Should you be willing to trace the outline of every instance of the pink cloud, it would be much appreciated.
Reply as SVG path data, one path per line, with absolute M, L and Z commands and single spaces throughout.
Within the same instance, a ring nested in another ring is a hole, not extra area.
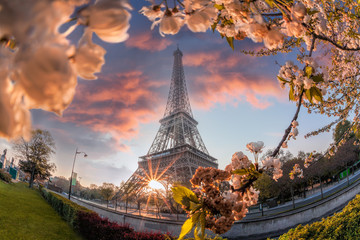
M 132 47 L 137 48 L 142 50 L 146 50 L 151 52 L 160 51 L 165 49 L 170 45 L 173 43 L 169 40 L 164 38 L 155 38 L 152 34 L 152 32 L 147 32 L 143 33 L 137 34 L 130 36 L 130 38 L 124 44 L 128 47 Z
M 210 52 L 203 52 L 188 54 L 184 55 L 184 66 L 199 68 L 205 72 L 191 78 L 195 80 L 191 83 L 192 91 L 196 93 L 191 97 L 195 100 L 194 105 L 200 108 L 209 109 L 217 103 L 224 104 L 231 104 L 235 105 L 240 102 L 245 101 L 252 105 L 254 108 L 263 109 L 267 108 L 273 104 L 273 98 L 283 102 L 284 98 L 284 93 L 280 88 L 276 80 L 264 76 L 260 73 L 253 73 L 249 77 L 246 71 L 248 69 L 254 69 L 254 64 L 258 67 L 260 65 L 256 58 L 242 55 L 226 54 L 220 51 L 214 51 Z
M 139 70 L 130 72 L 106 76 L 96 81 L 86 82 L 82 82 L 77 88 L 77 93 L 73 102 L 65 112 L 61 121 L 66 122 L 71 122 L 91 128 L 93 131 L 107 134 L 109 133 L 116 143 L 116 149 L 123 151 L 128 151 L 129 147 L 123 144 L 123 140 L 128 140 L 137 136 L 140 124 L 157 120 L 161 117 L 159 107 L 160 98 L 155 89 L 162 83 L 151 83 Z M 97 83 L 102 80 L 102 84 Z

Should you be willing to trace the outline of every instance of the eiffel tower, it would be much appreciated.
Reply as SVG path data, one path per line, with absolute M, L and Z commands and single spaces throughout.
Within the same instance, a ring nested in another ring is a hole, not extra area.
M 198 123 L 193 117 L 187 90 L 182 60 L 183 53 L 178 48 L 174 52 L 174 61 L 170 89 L 165 112 L 163 117 L 160 121 L 160 127 L 152 144 L 147 154 L 144 156 L 139 157 L 138 168 L 128 180 L 125 184 L 128 193 L 136 190 L 147 184 L 150 179 L 160 181 L 160 179 L 166 179 L 172 182 L 188 183 L 199 166 L 218 168 L 217 159 L 210 156 L 204 144 L 197 128 Z

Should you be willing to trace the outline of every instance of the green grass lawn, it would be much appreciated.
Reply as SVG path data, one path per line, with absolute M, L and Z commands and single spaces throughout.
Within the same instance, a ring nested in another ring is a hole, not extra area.
M 43 198 L 38 190 L 29 189 L 27 185 L 23 183 L 11 184 L 6 184 L 0 180 L 0 239 L 13 240 L 39 240 L 46 239 L 53 240 L 62 239 L 71 240 L 82 239 L 55 211 Z

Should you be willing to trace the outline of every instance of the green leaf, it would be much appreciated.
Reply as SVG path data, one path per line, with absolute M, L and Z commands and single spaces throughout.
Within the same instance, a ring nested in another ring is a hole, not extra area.
M 307 66 L 305 69 L 306 75 L 309 79 L 310 77 L 313 72 L 313 68 L 311 66 Z
M 240 169 L 237 169 L 233 171 L 232 170 L 232 174 L 242 175 L 246 175 L 248 172 L 248 170 L 244 168 Z
M 310 16 L 315 14 L 319 12 L 318 10 L 312 10 L 308 9 L 308 15 L 310 15 Z
M 313 75 L 312 80 L 317 83 L 322 82 L 324 81 L 323 76 L 322 74 L 319 74 L 314 76 Z
M 194 212 L 200 209 L 202 205 L 200 204 L 195 203 L 191 201 L 190 202 L 190 209 L 193 213 Z
M 322 94 L 320 90 L 321 89 L 316 88 L 318 87 L 313 87 L 310 89 L 311 93 L 311 94 L 317 101 L 322 102 L 323 102 Z
M 274 4 L 273 0 L 265 0 L 265 1 L 270 7 L 274 7 Z
M 256 170 L 255 166 L 256 165 L 252 164 L 251 163 L 250 168 L 253 172 L 254 171 Z
M 291 85 L 289 93 L 289 100 L 291 101 L 295 101 L 294 91 L 294 87 L 295 86 Z
M 222 10 L 226 7 L 222 6 L 224 5 L 214 4 L 214 7 L 221 11 Z
M 188 219 L 184 222 L 184 223 L 181 228 L 181 232 L 178 239 L 179 240 L 183 239 L 191 230 L 194 227 L 195 223 L 193 222 L 193 218 L 192 217 Z
M 310 89 L 306 89 L 305 94 L 307 98 L 310 102 L 311 103 L 313 103 L 312 98 L 311 92 Z
M 178 187 L 174 187 L 171 189 L 173 193 L 173 199 L 178 203 L 185 206 L 185 207 L 190 208 L 190 202 L 199 203 L 199 201 L 197 197 L 194 192 L 187 188 L 182 186 L 176 186 Z
M 200 218 L 199 218 L 201 213 L 199 211 L 191 216 L 191 218 L 187 219 L 182 226 L 180 235 L 179 236 L 178 240 L 180 240 L 184 238 L 192 229 L 200 220 Z
M 205 218 L 206 214 L 205 212 L 201 212 L 199 218 L 199 219 L 196 224 L 196 226 L 194 232 L 194 236 L 195 240 L 204 240 L 205 234 Z
M 279 76 L 277 76 L 278 80 L 284 82 L 288 83 L 290 81 L 288 81 L 283 78 Z
M 252 175 L 256 178 L 258 178 L 263 174 L 258 171 L 254 171 L 253 173 L 252 171 Z
M 234 49 L 234 37 L 226 37 L 226 39 L 228 43 L 232 49 L 233 51 Z
M 211 25 L 211 28 L 214 34 L 217 24 L 219 23 L 217 22 L 213 22 L 215 23 Z

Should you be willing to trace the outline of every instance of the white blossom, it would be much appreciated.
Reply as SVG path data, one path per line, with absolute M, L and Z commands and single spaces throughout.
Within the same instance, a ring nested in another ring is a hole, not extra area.
M 80 12 L 80 16 L 79 23 L 87 26 L 94 32 L 104 41 L 113 43 L 120 42 L 127 40 L 129 36 L 127 32 L 129 28 L 129 21 L 132 15 L 126 10 L 132 10 L 131 6 L 128 4 L 126 0 L 99 0 L 93 5 L 92 5 Z
M 251 163 L 247 156 L 242 152 L 240 151 L 241 152 L 237 152 L 232 155 L 231 164 L 228 165 L 225 169 L 226 171 L 230 171 L 243 168 L 247 168 L 250 167 Z
M 149 20 L 153 22 L 159 19 L 163 16 L 164 12 L 162 11 L 161 10 L 160 6 L 154 6 L 146 7 L 148 6 L 143 6 L 141 10 L 138 12 L 140 13 L 147 17 Z
M 264 39 L 264 43 L 265 47 L 266 47 L 271 50 L 272 49 L 281 48 L 283 45 L 284 41 L 284 37 L 285 37 L 283 34 L 276 30 L 271 30 L 265 35 Z
M 33 49 L 27 49 L 19 53 L 15 62 L 15 70 L 12 76 L 18 87 L 20 87 L 25 94 L 25 100 L 29 108 L 41 108 L 45 110 L 54 112 L 58 114 L 62 114 L 62 112 L 72 101 L 75 91 L 76 83 L 77 85 L 76 75 L 68 61 L 68 57 L 66 54 L 66 47 L 58 44 L 52 45 L 40 45 Z
M 251 25 L 250 23 L 247 32 L 248 36 L 255 42 L 259 42 L 263 41 L 263 38 L 268 34 L 268 30 L 265 25 L 266 24 L 252 23 Z
M 313 80 L 307 77 L 305 77 L 304 80 L 304 89 L 309 89 L 313 86 L 314 82 Z
M 306 8 L 304 4 L 300 2 L 297 2 L 292 8 L 291 14 L 292 13 L 294 17 L 300 20 L 302 20 L 304 17 L 306 13 Z
M 303 76 L 297 75 L 299 76 L 295 76 L 297 77 L 293 80 L 293 82 L 297 87 L 301 87 L 303 85 L 304 81 Z
M 23 136 L 25 139 L 29 139 L 31 127 L 31 120 L 30 113 L 25 104 L 22 98 L 21 90 L 14 88 L 10 81 L 7 77 L 7 73 L 5 69 L 0 69 L 0 116 L 4 116 L 0 120 L 0 137 L 7 138 L 15 138 Z
M 165 13 L 163 17 L 160 21 L 159 31 L 161 36 L 166 36 L 163 34 L 169 34 L 173 35 L 179 32 L 179 31 L 184 23 L 184 20 L 180 14 L 171 14 L 171 12 L 167 13 Z
M 246 145 L 246 146 L 250 152 L 255 153 L 261 153 L 263 148 L 264 148 L 264 143 L 261 141 L 257 141 L 259 142 L 251 142 Z
M 304 35 L 305 31 L 304 27 L 299 22 L 295 21 L 291 21 L 289 22 L 285 22 L 284 27 L 285 25 L 285 28 L 284 33 L 289 36 L 300 37 L 302 37 Z
M 97 45 L 92 42 L 92 32 L 88 31 L 83 36 L 79 42 L 78 47 L 76 50 L 74 58 L 74 64 L 77 71 L 80 77 L 91 80 L 98 78 L 93 74 L 101 71 L 101 66 L 105 63 L 104 56 L 106 52 L 101 46 Z
M 186 15 L 186 23 L 189 29 L 194 32 L 206 32 L 207 29 L 211 26 L 212 22 L 212 20 L 216 17 L 217 13 L 215 8 L 211 6 L 212 7 L 207 7 L 203 9 L 198 10 L 193 13 Z
M 298 129 L 296 128 L 292 128 L 292 130 L 290 134 L 294 139 L 298 136 Z
M 298 122 L 295 120 L 293 120 L 291 124 L 292 126 L 292 128 L 297 128 L 295 127 L 299 126 Z

